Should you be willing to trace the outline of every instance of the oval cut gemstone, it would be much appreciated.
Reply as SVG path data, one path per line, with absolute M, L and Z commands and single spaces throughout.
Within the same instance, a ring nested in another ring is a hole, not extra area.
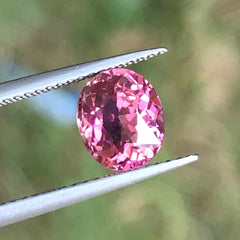
M 143 166 L 151 160 L 161 147 L 164 136 L 164 118 L 162 106 L 160 99 L 153 87 L 144 77 L 134 71 L 122 68 L 115 68 L 103 71 L 98 74 L 91 80 L 86 85 L 82 90 L 79 100 L 77 112 L 77 124 L 85 145 L 90 154 L 102 165 L 113 170 L 120 171 L 126 171 Z

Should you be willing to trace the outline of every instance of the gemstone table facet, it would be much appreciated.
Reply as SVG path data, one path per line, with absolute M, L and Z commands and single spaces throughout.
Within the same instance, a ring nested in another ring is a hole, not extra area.
M 102 71 L 86 84 L 80 95 L 77 112 L 77 124 L 85 145 L 90 154 L 102 165 L 113 170 L 120 171 L 126 171 L 140 167 L 145 165 L 154 157 L 161 147 L 164 136 L 164 118 L 162 106 L 160 99 L 153 87 L 143 76 L 129 69 L 115 68 Z

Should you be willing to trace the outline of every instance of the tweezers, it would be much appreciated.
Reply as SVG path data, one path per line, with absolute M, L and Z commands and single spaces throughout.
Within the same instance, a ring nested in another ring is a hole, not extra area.
M 40 215 L 98 196 L 127 186 L 161 174 L 166 172 L 193 162 L 198 160 L 198 155 L 194 154 L 188 156 L 158 163 L 127 172 L 110 175 L 70 185 L 57 189 L 43 193 L 33 195 L 16 200 L 7 202 L 0 205 L 0 226 L 5 226 Z M 85 79 L 105 69 L 116 67 L 125 67 L 167 52 L 167 48 L 154 48 L 120 55 L 71 66 L 21 78 L 0 83 L 0 107 L 11 103 L 62 87 Z

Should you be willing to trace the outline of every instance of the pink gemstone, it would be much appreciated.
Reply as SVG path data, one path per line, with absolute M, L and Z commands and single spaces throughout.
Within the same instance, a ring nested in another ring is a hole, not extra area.
M 143 76 L 131 70 L 119 68 L 102 71 L 86 84 L 80 95 L 77 112 L 77 122 L 80 133 L 84 139 L 84 143 L 90 153 L 99 163 L 108 168 L 119 171 L 126 171 L 143 166 L 149 162 L 155 155 L 161 147 L 164 136 L 164 118 L 162 106 L 160 99 L 153 87 Z

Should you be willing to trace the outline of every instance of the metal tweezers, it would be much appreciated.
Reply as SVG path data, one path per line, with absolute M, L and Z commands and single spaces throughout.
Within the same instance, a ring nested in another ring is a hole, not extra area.
M 141 168 L 127 172 L 114 174 L 67 186 L 43 193 L 37 194 L 12 201 L 4 203 L 0 206 L 0 226 L 4 226 L 53 211 L 76 203 L 85 200 L 122 188 L 135 183 L 155 176 L 174 169 L 180 167 L 198 160 L 198 155 L 190 155 L 188 156 L 154 164 Z M 71 66 L 35 75 L 25 77 L 1 83 L 0 86 L 0 106 L 6 105 L 20 100 L 59 88 L 63 86 L 78 82 L 99 72 L 106 69 L 116 67 L 126 67 L 127 65 L 134 64 L 139 62 L 167 52 L 167 48 L 154 48 L 120 55 Z

